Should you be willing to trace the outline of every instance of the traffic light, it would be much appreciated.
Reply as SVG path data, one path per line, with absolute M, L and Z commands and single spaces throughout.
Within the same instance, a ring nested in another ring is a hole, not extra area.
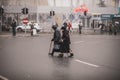
M 24 8 L 23 7 L 22 12 L 24 15 L 25 13 Z
M 52 16 L 52 11 L 50 11 L 50 16 Z
M 55 11 L 50 11 L 50 16 L 54 16 L 55 15 Z
M 84 11 L 84 16 L 88 15 L 87 14 L 87 11 Z
M 28 14 L 28 8 L 26 8 L 26 14 Z
M 28 14 L 28 10 L 30 9 L 27 8 L 23 8 L 22 11 L 23 14 Z
M 1 6 L 0 8 L 0 15 L 3 15 L 4 11 L 4 10 Z
M 53 11 L 53 17 L 55 15 L 55 11 Z

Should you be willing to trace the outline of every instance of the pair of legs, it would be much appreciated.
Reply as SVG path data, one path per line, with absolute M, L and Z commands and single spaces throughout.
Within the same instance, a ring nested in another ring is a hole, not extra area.
M 79 34 L 83 33 L 81 32 L 81 28 L 79 28 Z
M 16 31 L 13 27 L 12 32 L 13 36 L 16 36 Z

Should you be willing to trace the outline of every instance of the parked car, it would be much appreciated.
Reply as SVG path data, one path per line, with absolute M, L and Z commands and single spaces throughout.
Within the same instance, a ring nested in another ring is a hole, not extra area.
M 31 23 L 26 24 L 28 25 L 22 24 L 21 26 L 17 26 L 16 29 L 17 31 L 21 32 L 22 31 L 26 31 L 24 30 L 29 31 L 31 30 Z M 38 23 L 34 23 L 34 27 L 37 31 L 38 33 L 42 28 Z

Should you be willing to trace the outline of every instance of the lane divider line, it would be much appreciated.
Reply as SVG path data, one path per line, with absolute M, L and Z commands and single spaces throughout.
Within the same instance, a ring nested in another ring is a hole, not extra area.
M 6 78 L 0 75 L 0 80 L 10 80 Z
M 88 65 L 94 67 L 98 68 L 99 67 L 101 66 L 90 63 L 83 61 L 76 59 L 75 60 L 75 61 L 80 63 Z

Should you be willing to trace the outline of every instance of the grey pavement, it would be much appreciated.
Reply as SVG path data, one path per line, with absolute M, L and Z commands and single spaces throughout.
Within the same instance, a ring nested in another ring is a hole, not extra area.
M 11 37 L 13 36 L 5 37 L 0 37 L 0 75 L 4 76 L 10 80 L 120 80 L 120 61 L 119 63 L 120 55 L 120 37 L 118 34 L 117 36 L 111 35 L 85 35 L 71 34 L 71 39 L 72 45 L 71 43 L 71 48 L 74 54 L 74 58 L 68 58 L 66 53 L 63 58 L 59 58 L 57 57 L 59 53 L 55 53 L 54 57 L 48 56 L 50 41 L 52 37 L 52 34 L 39 34 L 39 36 L 33 37 Z

